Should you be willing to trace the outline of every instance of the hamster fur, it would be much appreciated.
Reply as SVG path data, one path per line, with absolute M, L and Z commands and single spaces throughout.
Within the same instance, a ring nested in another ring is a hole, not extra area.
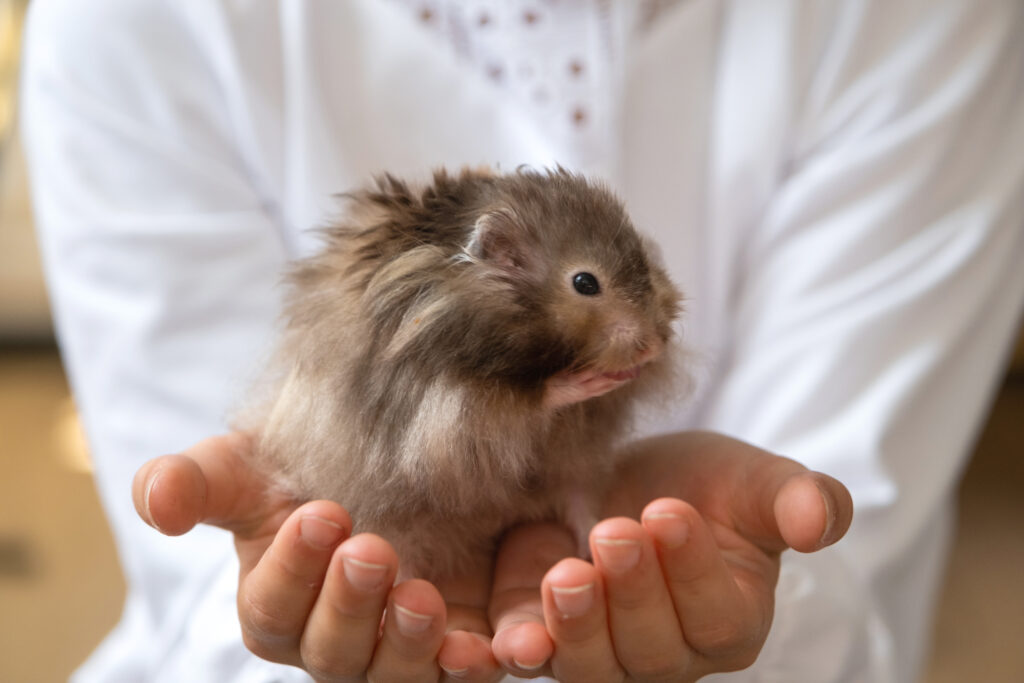
M 396 546 L 403 575 L 439 579 L 491 552 L 496 538 L 510 525 L 527 520 L 562 519 L 585 535 L 593 521 L 637 400 L 656 394 L 673 375 L 672 324 L 680 310 L 680 294 L 612 194 L 578 175 L 560 169 L 496 175 L 486 171 L 438 172 L 420 189 L 386 174 L 371 188 L 347 195 L 347 217 L 324 231 L 324 250 L 294 265 L 289 275 L 283 332 L 259 400 L 246 411 L 242 427 L 253 435 L 255 461 L 282 489 L 299 500 L 332 499 L 350 511 L 356 530 L 377 532 Z

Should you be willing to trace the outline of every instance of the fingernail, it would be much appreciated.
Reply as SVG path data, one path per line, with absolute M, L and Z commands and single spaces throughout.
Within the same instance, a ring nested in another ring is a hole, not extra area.
M 815 484 L 823 500 L 826 516 L 826 527 L 819 541 L 819 546 L 824 547 L 834 542 L 831 536 L 834 530 L 836 518 L 835 512 L 830 498 L 821 486 L 816 483 Z
M 689 533 L 689 526 L 682 517 L 676 514 L 667 512 L 661 513 L 656 512 L 644 516 L 643 521 L 660 546 L 670 549 L 678 548 L 686 543 Z
M 545 664 L 546 660 L 536 664 L 528 665 L 521 662 L 517 659 L 513 658 L 513 664 L 521 670 L 526 671 L 534 671 L 541 668 Z
M 592 606 L 594 597 L 593 582 L 579 586 L 563 587 L 551 586 L 553 600 L 563 619 L 578 617 L 586 613 Z
M 407 636 L 411 636 L 419 634 L 428 629 L 433 621 L 433 617 L 429 615 L 424 615 L 395 604 L 395 620 L 398 628 L 401 633 Z
M 639 541 L 634 539 L 606 538 L 595 538 L 596 550 L 601 562 L 601 566 L 615 573 L 623 573 L 635 567 L 639 562 L 641 550 Z
M 338 543 L 341 539 L 344 531 L 341 525 L 321 517 L 313 515 L 304 515 L 300 520 L 300 535 L 308 545 L 317 549 L 327 549 Z
M 451 669 L 441 665 L 440 666 L 445 672 L 447 675 L 458 678 L 462 678 L 466 674 L 468 673 L 469 669 L 468 667 L 459 669 Z
M 148 483 L 144 493 L 144 506 L 149 523 L 157 530 L 163 532 L 163 530 L 156 521 L 150 509 L 150 497 L 153 490 L 160 477 L 162 476 L 162 472 L 159 470 L 153 474 Z
M 388 566 L 384 565 L 366 562 L 352 557 L 342 556 L 344 573 L 348 582 L 357 589 L 368 592 L 379 588 L 383 582 L 388 570 Z

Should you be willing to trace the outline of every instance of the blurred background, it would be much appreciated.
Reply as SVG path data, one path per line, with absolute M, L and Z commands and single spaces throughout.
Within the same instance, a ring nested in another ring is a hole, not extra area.
M 54 342 L 43 278 L 33 231 L 24 164 L 16 133 L 16 80 L 23 2 L 0 0 L 0 683 L 61 682 L 116 622 L 122 605 L 124 584 L 111 538 L 93 485 L 87 452 Z M 1024 682 L 1024 650 L 1018 643 L 1024 628 L 1024 422 L 1024 343 L 1019 343 L 959 491 L 960 525 L 935 623 L 934 648 L 926 683 Z

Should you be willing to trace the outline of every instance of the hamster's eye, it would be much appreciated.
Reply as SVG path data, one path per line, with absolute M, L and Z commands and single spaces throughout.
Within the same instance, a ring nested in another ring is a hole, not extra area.
M 597 278 L 589 272 L 579 272 L 573 278 L 573 285 L 575 290 L 579 293 L 588 296 L 597 295 L 600 291 L 600 287 Z

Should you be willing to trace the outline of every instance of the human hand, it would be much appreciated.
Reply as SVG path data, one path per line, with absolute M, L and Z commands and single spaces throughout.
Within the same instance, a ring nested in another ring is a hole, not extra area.
M 180 454 L 160 457 L 146 463 L 135 475 L 132 499 L 141 518 L 168 536 L 183 534 L 201 522 L 232 531 L 241 568 L 237 602 L 245 646 L 264 659 L 301 667 L 319 681 L 406 681 L 449 680 L 447 671 L 456 672 L 459 681 L 493 681 L 503 675 L 491 652 L 486 606 L 490 589 L 490 567 L 475 568 L 439 587 L 417 578 L 393 586 L 399 560 L 385 539 L 368 533 L 350 537 L 352 523 L 346 510 L 331 501 L 313 501 L 300 506 L 272 488 L 243 456 L 250 445 L 246 437 L 237 433 L 206 439 Z
M 842 538 L 852 520 L 852 501 L 846 489 L 834 479 L 740 441 L 714 433 L 688 432 L 640 442 L 619 472 L 605 512 L 615 516 L 599 523 L 589 536 L 594 563 L 572 558 L 577 543 L 566 528 L 551 524 L 525 526 L 510 533 L 499 551 L 490 613 L 495 629 L 493 652 L 506 669 L 521 676 L 553 675 L 563 682 L 646 680 L 694 681 L 710 673 L 742 669 L 753 663 L 767 637 L 772 619 L 780 553 L 787 548 L 812 553 Z

